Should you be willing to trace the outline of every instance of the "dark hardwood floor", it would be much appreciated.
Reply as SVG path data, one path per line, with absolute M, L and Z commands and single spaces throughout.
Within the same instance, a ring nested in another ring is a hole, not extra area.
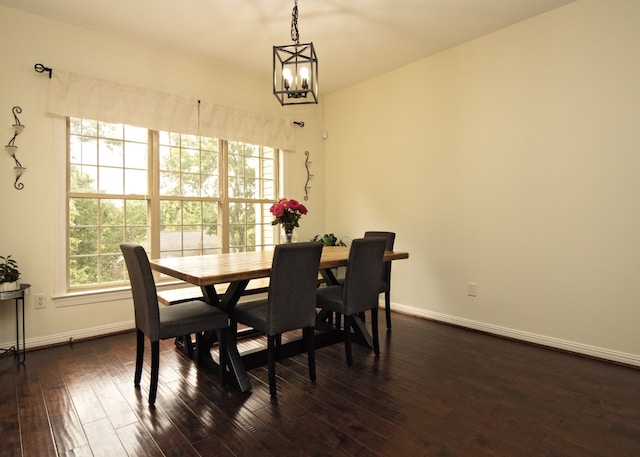
M 381 333 L 381 357 L 358 345 L 354 346 L 354 367 L 345 364 L 343 344 L 317 349 L 317 383 L 308 381 L 306 356 L 300 354 L 277 365 L 279 394 L 276 400 L 269 397 L 266 367 L 249 371 L 254 392 L 243 394 L 219 385 L 217 374 L 199 369 L 168 341 L 162 343 L 158 397 L 155 411 L 147 407 L 149 368 L 145 365 L 141 392 L 133 387 L 135 333 L 120 334 L 27 353 L 26 366 L 17 366 L 12 356 L 0 358 L 0 456 L 320 456 L 510 456 L 615 457 L 640 455 L 640 370 L 562 353 L 394 313 L 392 333 Z

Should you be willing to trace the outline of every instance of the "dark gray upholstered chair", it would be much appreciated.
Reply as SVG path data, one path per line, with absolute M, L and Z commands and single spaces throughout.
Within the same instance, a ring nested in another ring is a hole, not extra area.
M 187 335 L 195 333 L 197 340 L 201 332 L 217 330 L 228 327 L 228 316 L 217 308 L 199 300 L 195 300 L 169 306 L 159 307 L 155 283 L 146 252 L 143 247 L 135 244 L 121 244 L 120 247 L 124 257 L 130 280 L 134 306 L 137 337 L 136 360 L 134 379 L 134 385 L 139 388 L 142 371 L 145 334 L 151 342 L 151 375 L 149 393 L 149 405 L 153 407 L 155 403 L 157 389 L 159 369 L 159 340 Z M 226 362 L 225 351 L 223 346 L 224 338 L 220 338 L 220 363 L 221 383 L 223 380 L 224 366 Z
M 354 319 L 359 319 L 358 314 L 371 309 L 371 319 L 373 342 L 373 348 L 376 355 L 380 353 L 379 348 L 378 325 L 378 307 L 379 283 L 384 262 L 384 255 L 386 240 L 381 237 L 368 237 L 353 240 L 350 249 L 345 278 L 343 284 L 324 287 L 317 290 L 316 306 L 323 309 L 344 315 L 345 352 L 346 350 L 347 365 L 352 366 L 351 333 L 352 324 L 356 330 Z M 336 319 L 339 325 L 340 319 Z
M 280 345 L 282 332 L 303 328 L 303 339 L 307 349 L 309 374 L 311 381 L 316 380 L 314 342 L 314 329 L 316 316 L 315 307 L 319 265 L 323 244 L 319 242 L 305 242 L 301 243 L 283 244 L 275 246 L 267 298 L 237 304 L 231 315 L 231 326 L 241 323 L 266 334 L 268 344 L 267 359 L 270 394 L 275 397 L 276 391 L 275 363 L 278 357 L 277 351 Z
M 384 263 L 383 271 L 381 276 L 380 287 L 380 293 L 384 293 L 385 303 L 386 326 L 389 331 L 391 328 L 391 320 L 390 297 L 391 273 L 391 268 L 392 262 L 390 261 Z M 365 238 L 370 237 L 382 237 L 386 239 L 386 244 L 385 249 L 389 251 L 393 251 L 395 238 L 395 232 L 377 231 L 367 231 L 364 235 Z

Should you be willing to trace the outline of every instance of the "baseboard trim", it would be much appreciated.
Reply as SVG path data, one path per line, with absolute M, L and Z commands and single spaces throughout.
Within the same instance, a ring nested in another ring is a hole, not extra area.
M 437 321 L 487 333 L 494 335 L 560 350 L 629 366 L 640 367 L 640 355 L 631 354 L 588 345 L 523 331 L 458 317 L 423 309 L 392 303 L 391 309 L 400 313 Z
M 115 324 L 96 327 L 68 332 L 42 337 L 27 339 L 25 342 L 26 350 L 29 351 L 57 345 L 72 343 L 76 341 L 79 341 L 132 330 L 135 329 L 135 321 L 128 321 Z M 4 343 L 10 345 L 16 343 Z
M 397 312 L 479 331 L 494 335 L 565 351 L 621 364 L 640 367 L 640 355 L 626 353 L 537 334 L 458 317 L 414 307 L 393 303 L 391 309 Z M 134 320 L 115 324 L 84 329 L 36 338 L 26 340 L 26 350 L 33 350 L 45 347 L 51 346 L 133 330 L 135 326 Z M 8 342 L 0 344 L 3 348 L 14 343 Z

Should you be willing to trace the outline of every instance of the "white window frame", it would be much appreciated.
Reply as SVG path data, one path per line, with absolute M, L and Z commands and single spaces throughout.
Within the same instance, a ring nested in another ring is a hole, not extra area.
M 126 299 L 130 298 L 129 284 L 120 284 L 110 287 L 103 286 L 82 288 L 70 290 L 68 286 L 68 242 L 69 228 L 67 191 L 68 187 L 68 132 L 67 118 L 55 117 L 53 121 L 53 147 L 55 155 L 60 160 L 55 160 L 57 181 L 56 186 L 56 197 L 57 207 L 66 209 L 56 212 L 55 228 L 54 235 L 56 240 L 64 240 L 64 242 L 54 243 L 55 249 L 55 264 L 61 267 L 54 268 L 54 289 L 53 298 L 56 306 L 68 306 Z M 219 205 L 220 216 L 227 229 L 229 224 L 228 215 L 229 202 L 244 201 L 249 201 L 236 198 L 226 198 L 227 173 L 226 150 L 220 165 L 221 179 L 220 185 L 224 192 Z M 283 174 L 283 153 L 281 149 L 274 148 L 275 160 L 275 194 L 278 195 L 278 189 L 282 184 Z M 223 247 L 222 252 L 228 252 L 228 230 L 223 230 Z M 272 199 L 251 200 L 251 202 L 270 204 Z M 152 249 L 156 238 L 151 230 L 149 242 Z M 150 174 L 154 175 L 157 171 L 155 165 Z M 274 244 L 278 241 L 276 232 L 274 236 Z M 223 140 L 224 150 L 228 143 Z M 157 285 L 162 288 L 161 284 Z

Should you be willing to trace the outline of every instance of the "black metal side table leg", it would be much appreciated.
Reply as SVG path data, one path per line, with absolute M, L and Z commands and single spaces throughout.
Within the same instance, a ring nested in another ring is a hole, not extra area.
M 24 365 L 26 358 L 25 328 L 25 311 L 24 296 L 15 299 L 15 305 L 16 327 L 16 351 L 15 353 L 18 363 Z M 22 308 L 22 360 L 20 354 L 19 329 L 19 312 L 18 301 L 21 300 Z

